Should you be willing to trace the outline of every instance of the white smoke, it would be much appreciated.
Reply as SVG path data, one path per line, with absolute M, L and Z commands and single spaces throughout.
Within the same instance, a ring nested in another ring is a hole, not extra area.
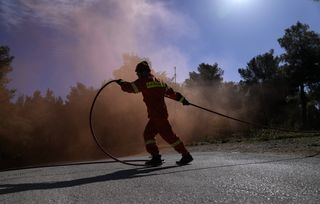
M 174 42 L 183 36 L 188 37 L 194 36 L 197 32 L 197 27 L 190 17 L 184 14 L 178 12 L 172 8 L 169 1 L 125 0 L 93 0 L 89 1 L 73 0 L 21 0 L 19 1 L 2 1 L 0 4 L 1 12 L 0 17 L 3 18 L 8 29 L 13 29 L 27 23 L 35 23 L 58 30 L 64 36 L 72 37 L 72 43 L 67 41 L 64 43 L 52 43 L 48 49 L 52 49 L 55 55 L 64 55 L 63 60 L 68 60 L 68 64 L 72 64 L 74 67 L 68 67 L 74 78 L 72 84 L 78 81 L 91 85 L 100 86 L 102 81 L 112 77 L 112 71 L 117 68 L 122 64 L 122 55 L 125 53 L 131 53 L 151 60 L 153 67 L 156 71 L 167 72 L 172 78 L 173 72 L 173 67 L 177 66 L 178 76 L 178 81 L 183 81 L 188 75 L 188 71 L 191 67 L 188 64 L 188 59 L 184 51 L 174 45 Z M 70 78 L 63 80 L 63 76 L 58 82 L 68 81 L 67 85 L 70 86 Z M 48 72 L 53 72 L 53 75 L 62 76 L 55 70 L 48 70 Z M 32 73 L 39 73 L 34 66 Z

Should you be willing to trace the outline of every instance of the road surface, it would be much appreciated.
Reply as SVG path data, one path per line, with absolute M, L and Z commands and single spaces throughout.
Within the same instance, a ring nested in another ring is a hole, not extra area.
M 171 153 L 163 155 L 166 162 L 162 167 L 148 168 L 129 166 L 109 161 L 97 163 L 39 168 L 0 172 L 0 203 L 113 203 L 320 203 L 320 156 L 307 157 L 302 155 L 264 154 L 253 153 L 199 152 L 193 152 L 194 162 L 190 165 L 179 167 L 174 165 L 179 155 Z M 132 157 L 129 159 L 142 159 L 136 157 Z

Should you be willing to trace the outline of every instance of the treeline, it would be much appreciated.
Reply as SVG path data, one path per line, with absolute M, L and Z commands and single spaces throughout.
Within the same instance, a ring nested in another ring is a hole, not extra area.
M 272 50 L 254 57 L 248 62 L 246 67 L 240 68 L 238 71 L 242 79 L 239 83 L 223 81 L 223 70 L 217 63 L 213 64 L 200 63 L 196 72 L 191 72 L 188 79 L 182 84 L 176 84 L 163 73 L 156 73 L 156 76 L 163 79 L 176 90 L 181 92 L 193 103 L 210 108 L 227 115 L 269 126 L 287 128 L 299 130 L 319 130 L 320 124 L 320 37 L 318 33 L 311 31 L 308 25 L 299 22 L 285 30 L 285 35 L 278 39 L 279 44 L 286 52 L 277 57 Z M 56 95 L 50 89 L 43 93 L 35 91 L 32 96 L 21 96 L 13 101 L 15 91 L 7 88 L 9 81 L 7 75 L 12 69 L 10 65 L 13 59 L 7 46 L 0 46 L 0 168 L 43 163 L 65 161 L 87 160 L 103 158 L 103 154 L 98 150 L 91 137 L 89 126 L 89 111 L 97 89 L 78 83 L 71 89 L 65 100 Z M 142 136 L 144 126 L 147 121 L 146 109 L 143 103 L 141 95 L 123 93 L 115 83 L 107 88 L 98 100 L 94 112 L 94 127 L 101 143 L 113 154 L 120 156 L 144 151 Z M 227 137 L 247 137 L 256 128 L 218 117 L 191 107 L 186 107 L 168 99 L 169 117 L 177 133 L 188 143 L 205 139 L 210 140 Z M 134 71 L 135 65 L 142 60 L 139 56 L 123 55 L 123 65 L 113 73 L 115 78 L 120 78 L 131 81 L 136 78 Z
M 319 112 L 320 108 L 320 35 L 314 31 L 310 31 L 308 25 L 297 22 L 298 23 L 285 30 L 284 36 L 278 39 L 279 44 L 286 52 L 279 56 L 275 56 L 273 49 L 268 52 L 253 57 L 247 64 L 246 68 L 239 68 L 238 71 L 242 79 L 237 86 L 242 99 L 238 102 L 243 103 L 247 110 L 247 114 L 253 116 L 254 121 L 271 126 L 281 126 L 290 128 L 307 130 L 320 128 Z M 199 73 L 190 73 L 190 79 L 186 81 L 197 81 L 200 77 L 200 84 L 207 80 L 208 82 L 208 76 L 216 76 L 211 81 L 221 81 L 221 70 L 212 67 L 213 73 L 208 73 L 209 68 L 204 68 L 199 66 Z

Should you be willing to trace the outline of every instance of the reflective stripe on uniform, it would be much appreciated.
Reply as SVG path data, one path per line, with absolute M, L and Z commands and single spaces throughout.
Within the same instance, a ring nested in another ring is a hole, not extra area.
M 146 85 L 147 88 L 153 88 L 166 87 L 166 84 L 161 82 L 155 81 L 149 81 L 151 82 L 147 82 Z
M 145 143 L 146 145 L 151 144 L 155 144 L 157 142 L 153 139 L 145 141 Z
M 178 140 L 170 145 L 173 147 L 174 147 L 180 144 L 181 143 L 182 143 L 180 139 L 178 139 Z
M 133 81 L 131 84 L 131 85 L 135 93 L 138 93 L 139 91 L 137 87 Z

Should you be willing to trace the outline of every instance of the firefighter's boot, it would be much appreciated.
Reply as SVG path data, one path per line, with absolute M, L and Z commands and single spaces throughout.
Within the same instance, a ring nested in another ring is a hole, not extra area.
M 190 153 L 185 153 L 187 154 L 183 154 L 181 159 L 179 160 L 181 161 L 177 161 L 176 164 L 180 166 L 189 164 L 192 160 L 193 162 L 193 158 Z
M 151 160 L 146 161 L 145 164 L 145 165 L 150 166 L 159 166 L 163 164 L 163 160 L 161 159 L 161 155 L 152 155 L 152 156 Z

